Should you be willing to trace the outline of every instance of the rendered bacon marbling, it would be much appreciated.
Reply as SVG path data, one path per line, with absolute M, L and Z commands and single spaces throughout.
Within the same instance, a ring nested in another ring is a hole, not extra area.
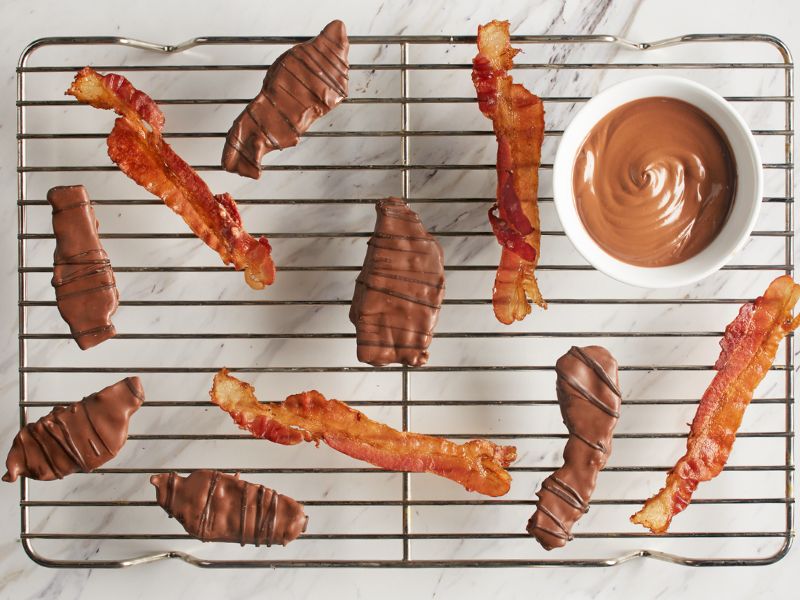
M 646 502 L 641 510 L 631 517 L 632 522 L 648 528 L 654 533 L 664 533 L 669 528 L 672 518 L 687 507 L 699 483 L 714 478 L 722 471 L 730 454 L 745 411 L 751 401 L 754 391 L 769 370 L 774 360 L 780 341 L 800 324 L 800 314 L 792 320 L 792 310 L 800 296 L 800 287 L 789 276 L 781 276 L 772 282 L 762 297 L 742 306 L 737 317 L 727 327 L 720 343 L 722 350 L 715 366 L 717 373 L 702 398 L 691 426 L 686 453 L 668 474 L 665 487 Z
M 548 307 L 539 290 L 534 271 L 539 258 L 541 237 L 539 213 L 537 201 L 539 168 L 544 131 L 544 112 L 542 100 L 519 84 L 515 84 L 507 71 L 513 67 L 513 58 L 520 51 L 510 46 L 509 25 L 508 21 L 493 21 L 478 28 L 478 55 L 474 58 L 472 78 L 477 94 L 480 109 L 492 122 L 498 143 L 497 164 L 497 203 L 489 210 L 489 219 L 502 250 L 493 292 L 493 307 L 497 319 L 505 324 L 521 320 L 531 312 L 530 301 L 543 308 Z
M 227 194 L 213 195 L 207 185 L 188 164 L 175 153 L 162 137 L 164 117 L 156 104 L 149 96 L 138 90 L 125 78 L 114 73 L 103 76 L 87 66 L 80 71 L 66 93 L 93 107 L 114 110 L 119 116 L 107 140 L 109 156 L 125 174 L 153 194 L 162 199 L 167 206 L 181 216 L 196 236 L 218 253 L 224 262 L 244 271 L 246 283 L 254 289 L 261 289 L 274 281 L 275 267 L 271 257 L 271 248 L 266 238 L 255 239 L 245 231 L 234 200 Z
M 258 403 L 253 386 L 230 375 L 225 368 L 216 373 L 210 395 L 213 402 L 228 413 L 239 426 L 253 435 L 279 444 L 292 445 L 302 442 L 324 442 L 332 448 L 352 457 L 384 469 L 411 472 L 428 472 L 453 480 L 468 490 L 491 496 L 502 496 L 509 491 L 512 476 L 505 470 L 516 458 L 516 448 L 512 446 L 499 446 L 489 441 L 480 439 L 458 444 L 442 438 L 396 430 L 386 425 L 372 420 L 338 400 L 328 400 L 316 390 L 290 396 L 282 403 Z

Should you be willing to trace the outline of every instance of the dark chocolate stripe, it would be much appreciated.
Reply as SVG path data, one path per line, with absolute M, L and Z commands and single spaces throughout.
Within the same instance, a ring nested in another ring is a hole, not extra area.
M 85 206 L 91 206 L 91 201 L 81 201 L 76 203 L 68 205 L 58 208 L 53 207 L 52 214 L 58 214 L 66 211 Z
M 600 399 L 587 389 L 572 376 L 563 372 L 558 372 L 557 374 L 561 379 L 567 383 L 584 398 L 610 416 L 617 418 L 619 417 L 619 412 L 608 406 Z
M 569 505 L 584 512 L 588 511 L 588 507 L 580 494 L 575 489 L 559 478 L 554 473 L 543 482 L 542 488 L 550 492 L 561 499 Z M 554 485 L 548 486 L 548 482 Z
M 556 537 L 569 541 L 573 538 L 572 537 L 567 526 L 551 511 L 545 506 L 540 503 L 537 505 L 537 509 L 543 513 L 558 527 L 559 531 L 546 528 L 538 524 L 533 529 L 538 529 Z
M 324 96 L 319 95 L 326 89 L 332 89 L 341 96 L 345 95 L 337 87 L 335 79 L 331 85 L 330 77 L 323 70 L 322 73 L 314 68 L 308 61 L 303 58 L 308 54 L 301 56 L 299 52 L 292 52 L 286 58 L 290 57 L 299 63 L 311 76 L 322 84 L 324 90 L 317 90 L 313 85 L 307 84 L 305 79 L 290 69 L 285 60 L 282 64 L 283 68 L 288 72 L 319 101 L 321 107 L 327 108 L 329 106 Z
M 100 434 L 93 421 L 91 417 L 90 413 L 88 409 L 87 402 L 82 401 L 78 403 L 78 406 L 82 407 L 86 421 L 89 426 L 94 434 L 109 454 L 114 455 L 106 442 Z
M 317 52 L 324 56 L 321 52 L 312 45 L 300 45 L 295 48 L 301 53 L 319 69 L 317 76 L 321 78 L 324 76 L 327 81 L 327 86 L 335 91 L 341 96 L 343 97 L 347 95 L 346 91 L 336 78 L 335 76 L 331 75 L 328 71 L 309 51 L 312 47 Z M 340 75 L 344 75 L 338 67 L 334 66 L 334 68 Z M 327 62 L 333 66 L 331 62 Z
M 271 145 L 279 150 L 283 149 L 278 142 L 276 138 L 273 138 L 269 131 L 264 128 L 261 123 L 252 112 L 251 104 L 248 104 L 245 109 L 244 112 L 256 126 L 266 140 L 270 142 Z M 249 159 L 254 164 L 257 162 L 254 156 Z
M 339 51 L 344 49 L 344 45 L 339 43 L 337 40 L 327 37 L 323 32 L 317 38 L 321 43 L 321 45 L 326 46 L 331 52 L 325 56 L 332 56 L 341 62 L 342 66 L 349 69 L 349 65 L 339 56 Z
M 268 527 L 266 545 L 270 548 L 274 541 L 274 535 L 277 523 L 277 511 L 279 496 L 278 492 L 273 490 L 269 508 Z
M 73 462 L 79 469 L 81 465 L 81 459 L 75 455 L 72 450 L 53 430 L 54 425 L 49 420 L 45 420 L 41 423 L 44 430 L 62 451 L 67 458 Z M 81 469 L 85 472 L 87 469 Z
M 58 426 L 61 431 L 64 443 L 70 448 L 71 453 L 71 457 L 82 472 L 89 472 L 90 470 L 82 454 L 78 448 L 66 424 L 60 419 L 59 415 L 54 412 L 53 415 L 53 421 Z
M 584 436 L 575 430 L 571 425 L 572 424 L 567 424 L 568 426 L 569 433 L 592 448 L 605 454 L 607 453 L 605 446 L 600 442 L 595 443 L 590 441 Z
M 395 275 L 388 272 L 375 270 L 370 274 L 373 276 L 391 280 L 402 281 L 426 287 L 431 287 L 436 289 L 440 289 L 444 286 L 419 279 L 407 277 L 400 275 Z M 359 276 L 356 281 L 362 282 L 363 276 Z
M 294 133 L 298 137 L 300 136 L 300 132 L 292 121 L 283 111 L 273 99 L 270 94 L 266 94 L 265 96 L 277 113 Z M 284 91 L 290 97 L 300 104 L 304 109 L 305 107 L 293 94 L 285 89 L 283 86 L 278 85 L 278 87 Z
M 320 96 L 317 90 L 313 89 L 313 87 L 307 84 L 305 80 L 292 69 L 288 65 L 286 59 L 280 63 L 280 67 L 289 75 L 299 83 L 301 87 L 308 91 L 312 97 L 320 107 L 327 107 L 324 97 Z M 312 75 L 315 75 L 314 71 L 307 66 L 305 62 L 294 54 L 288 54 L 287 58 L 291 57 L 306 68 Z M 279 88 L 283 89 L 286 93 L 290 93 L 282 84 Z M 302 105 L 298 98 L 294 98 Z M 323 81 L 322 83 L 327 86 L 327 84 Z
M 242 496 L 241 502 L 240 513 L 240 544 L 243 548 L 245 544 L 245 531 L 247 511 L 248 506 L 247 503 L 247 496 L 250 485 L 246 480 L 241 492 Z
M 103 326 L 97 327 L 72 333 L 74 338 L 83 337 L 96 334 L 114 329 L 114 325 L 112 324 Z
M 598 376 L 611 390 L 616 396 L 621 398 L 621 392 L 616 383 L 611 378 L 599 362 L 593 358 L 581 348 L 573 345 L 568 352 L 578 358 L 593 370 Z
M 398 292 L 389 288 L 379 287 L 366 282 L 361 281 L 360 283 L 366 288 L 375 292 L 414 303 L 420 305 L 435 309 L 439 309 L 439 306 L 409 295 Z
M 253 531 L 254 543 L 257 548 L 260 545 L 261 539 L 259 534 L 262 528 L 263 510 L 262 506 L 265 488 L 259 484 L 256 499 L 256 514 Z
M 108 289 L 116 289 L 116 286 L 114 282 L 105 284 L 71 292 L 63 293 L 59 293 L 58 288 L 57 291 L 56 299 L 59 300 L 71 297 L 84 295 Z M 54 287 L 59 288 L 63 286 L 65 283 L 54 284 Z M 65 282 L 66 283 L 73 283 L 73 281 Z
M 198 538 L 202 540 L 206 538 L 206 532 L 211 512 L 213 497 L 220 475 L 219 471 L 214 471 L 210 483 L 205 505 L 200 517 L 198 525 Z
M 49 453 L 43 441 L 39 437 L 36 432 L 35 423 L 34 426 L 29 428 L 24 428 L 20 431 L 27 431 L 32 439 L 38 446 L 46 462 L 54 475 L 58 479 L 62 479 L 64 475 L 56 466 Z
M 233 149 L 235 153 L 256 168 L 260 170 L 260 164 L 243 149 L 247 146 L 243 146 L 241 140 L 233 134 L 226 137 L 225 145 Z M 275 148 L 280 149 L 273 145 L 272 147 Z

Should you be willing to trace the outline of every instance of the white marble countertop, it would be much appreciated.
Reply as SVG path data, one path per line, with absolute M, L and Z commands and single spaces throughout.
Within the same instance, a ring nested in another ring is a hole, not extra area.
M 584 0 L 558 0 L 486 2 L 413 1 L 263 2 L 197 0 L 191 4 L 174 0 L 136 3 L 111 1 L 96 4 L 85 0 L 62 3 L 19 0 L 5 2 L 0 12 L 0 44 L 5 85 L 0 104 L 0 186 L 6 201 L 0 205 L 0 217 L 9 231 L 0 240 L 0 273 L 4 284 L 0 296 L 0 332 L 9 341 L 0 353 L 0 443 L 4 451 L 18 427 L 16 248 L 14 225 L 16 219 L 15 64 L 24 45 L 38 37 L 68 35 L 117 35 L 170 44 L 201 35 L 312 35 L 334 17 L 346 22 L 350 34 L 474 34 L 477 24 L 496 18 L 510 19 L 513 32 L 525 34 L 586 33 L 618 34 L 636 41 L 651 41 L 686 33 L 756 32 L 776 35 L 797 52 L 800 47 L 800 4 L 791 0 L 758 2 L 714 0 L 700 3 L 695 0 L 591 2 Z M 0 484 L 0 598 L 83 599 L 104 598 L 113 593 L 117 598 L 240 598 L 267 595 L 284 598 L 333 597 L 423 597 L 467 598 L 490 594 L 506 598 L 528 598 L 532 595 L 577 598 L 635 597 L 643 598 L 788 597 L 796 593 L 800 554 L 796 548 L 777 564 L 765 567 L 693 569 L 642 559 L 609 569 L 369 570 L 364 569 L 235 571 L 198 569 L 177 561 L 166 561 L 124 570 L 52 570 L 35 565 L 19 545 L 18 487 Z M 729 317 L 710 328 L 698 312 L 689 322 L 671 321 L 666 313 L 647 317 L 664 319 L 687 329 L 722 329 Z M 719 293 L 753 295 L 762 289 L 763 276 L 753 285 L 746 278 Z M 549 313 L 548 331 L 571 326 L 567 319 L 580 317 L 556 310 Z M 71 357 L 65 343 L 39 356 L 65 362 Z M 745 262 L 756 263 L 770 259 L 770 248 L 753 247 Z M 714 348 L 704 346 L 686 360 L 713 361 Z M 109 348 L 108 361 L 135 361 L 134 354 Z M 113 232 L 116 215 L 109 213 L 102 226 Z M 662 361 L 674 360 L 676 349 L 663 348 Z M 603 324 L 611 328 L 622 326 L 611 313 Z M 101 153 L 92 151 L 81 159 L 98 161 Z M 52 249 L 45 244 L 31 253 L 45 255 Z M 232 349 L 225 360 L 246 360 Z M 637 362 L 620 347 L 621 361 Z M 250 188 L 243 184 L 232 193 L 245 195 Z M 470 250 L 456 247 L 453 251 L 470 258 Z M 720 291 L 709 282 L 705 295 Z M 443 317 L 443 327 L 458 327 Z M 737 83 L 718 80 L 723 88 Z M 280 356 L 267 355 L 260 358 L 280 360 Z M 564 245 L 567 257 L 575 253 Z M 360 228 L 370 228 L 367 218 Z M 135 318 L 126 324 L 135 328 Z

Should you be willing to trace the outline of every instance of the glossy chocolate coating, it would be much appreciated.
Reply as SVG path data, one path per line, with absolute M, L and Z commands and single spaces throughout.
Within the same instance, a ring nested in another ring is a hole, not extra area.
M 598 346 L 572 347 L 556 364 L 558 400 L 569 437 L 563 453 L 564 465 L 548 477 L 537 494 L 539 498 L 536 511 L 528 522 L 527 530 L 547 550 L 563 546 L 572 539 L 571 531 L 574 524 L 588 509 L 591 496 L 596 486 L 597 474 L 605 465 L 610 454 L 613 431 L 618 419 L 621 402 L 621 395 L 618 384 L 617 362 L 605 348 Z
M 139 377 L 128 377 L 69 406 L 59 406 L 36 422 L 30 423 L 21 429 L 14 440 L 6 461 L 7 472 L 3 477 L 4 481 L 13 482 L 20 476 L 46 481 L 59 479 L 76 472 L 89 473 L 115 457 L 127 440 L 128 423 L 132 414 L 138 410 L 144 400 L 144 394 Z
M 202 541 L 234 542 L 268 546 L 277 543 L 285 546 L 305 531 L 308 519 L 299 503 L 266 487 L 241 480 L 238 473 L 233 475 L 211 470 L 198 470 L 184 478 L 173 472 L 150 476 L 150 482 L 157 488 L 157 502 L 170 516 L 176 518 L 190 535 Z
M 623 262 L 644 267 L 660 267 L 681 263 L 698 254 L 711 244 L 724 227 L 734 201 L 737 182 L 737 173 L 734 154 L 724 132 L 710 116 L 694 105 L 675 98 L 649 97 L 631 101 L 614 109 L 592 128 L 577 154 L 573 170 L 573 188 L 576 208 L 586 231 L 604 251 Z
M 409 366 L 421 366 L 428 361 L 428 350 L 445 292 L 444 262 L 442 249 L 435 237 L 426 231 L 418 215 L 401 199 L 389 198 L 376 202 L 377 218 L 374 233 L 369 242 L 363 268 L 357 279 L 349 318 L 356 327 L 358 360 L 376 366 L 399 363 Z
M 259 94 L 235 120 L 227 135 L 222 158 L 222 165 L 225 170 L 255 179 L 261 177 L 260 163 L 264 154 L 296 145 L 300 137 L 316 119 L 326 114 L 348 96 L 348 56 L 349 44 L 344 24 L 336 19 L 328 24 L 316 38 L 293 47 L 277 58 L 267 71 Z
M 54 187 L 48 191 L 47 198 L 53 209 L 53 229 L 56 239 L 52 284 L 55 290 L 58 309 L 63 319 L 68 323 L 73 337 L 83 351 L 117 335 L 111 318 L 118 306 L 118 293 L 109 259 L 99 240 L 97 221 L 86 190 L 82 185 L 72 186 Z

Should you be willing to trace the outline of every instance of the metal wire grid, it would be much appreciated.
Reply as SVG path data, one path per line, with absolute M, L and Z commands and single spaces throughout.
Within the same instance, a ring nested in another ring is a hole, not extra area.
M 696 504 L 779 505 L 785 509 L 781 531 L 693 531 L 668 534 L 674 539 L 774 538 L 782 543 L 772 555 L 735 558 L 693 557 L 646 548 L 591 557 L 559 559 L 556 554 L 533 558 L 415 558 L 414 543 L 423 540 L 518 540 L 524 545 L 526 536 L 517 532 L 485 533 L 454 532 L 413 533 L 411 512 L 417 507 L 531 506 L 534 500 L 414 500 L 409 474 L 401 474 L 401 498 L 386 500 L 310 500 L 306 507 L 399 507 L 401 522 L 400 533 L 308 534 L 307 543 L 337 543 L 342 540 L 396 540 L 399 545 L 396 559 L 284 559 L 274 553 L 267 559 L 207 559 L 177 549 L 111 559 L 77 558 L 65 560 L 47 557 L 33 546 L 37 540 L 63 540 L 76 543 L 89 540 L 176 540 L 188 537 L 174 534 L 124 533 L 65 533 L 31 528 L 31 509 L 73 507 L 89 511 L 104 507 L 153 507 L 155 502 L 134 500 L 35 500 L 25 479 L 20 483 L 21 543 L 33 560 L 50 567 L 122 567 L 175 557 L 201 567 L 492 567 L 570 565 L 575 566 L 611 566 L 639 557 L 651 557 L 686 565 L 729 565 L 768 564 L 781 558 L 788 550 L 794 534 L 793 507 L 794 438 L 793 341 L 787 339 L 783 361 L 778 360 L 772 370 L 784 373 L 782 396 L 753 402 L 784 407 L 784 427 L 778 431 L 744 433 L 741 438 L 776 438 L 785 442 L 784 461 L 766 465 L 730 465 L 726 471 L 777 473 L 783 480 L 783 496 L 699 499 Z M 62 339 L 67 335 L 32 331 L 27 323 L 29 308 L 56 306 L 51 300 L 30 300 L 26 290 L 28 274 L 52 272 L 50 267 L 30 265 L 27 259 L 27 241 L 53 238 L 50 234 L 30 233 L 26 225 L 27 207 L 47 205 L 44 199 L 27 197 L 27 180 L 33 173 L 114 171 L 115 165 L 30 166 L 26 151 L 27 140 L 102 139 L 106 133 L 31 133 L 26 125 L 31 107 L 68 106 L 72 100 L 29 100 L 25 84 L 28 73 L 65 73 L 83 65 L 27 67 L 31 54 L 45 46 L 116 45 L 175 55 L 191 48 L 215 45 L 265 45 L 297 43 L 305 37 L 198 38 L 173 47 L 114 37 L 62 38 L 35 40 L 21 55 L 18 70 L 18 122 L 19 384 L 20 425 L 28 423 L 28 408 L 53 406 L 54 402 L 30 400 L 29 378 L 43 374 L 78 373 L 213 373 L 217 367 L 81 368 L 31 365 L 28 358 L 28 341 Z M 753 236 L 783 237 L 786 246 L 782 264 L 736 264 L 726 270 L 793 272 L 793 67 L 789 51 L 781 41 L 766 35 L 690 35 L 649 44 L 638 44 L 611 36 L 587 36 L 513 36 L 514 44 L 586 44 L 612 46 L 642 51 L 691 43 L 769 44 L 779 51 L 780 61 L 741 63 L 522 63 L 516 69 L 657 70 L 667 68 L 694 69 L 777 69 L 783 78 L 784 94 L 772 96 L 737 96 L 728 99 L 782 107 L 783 128 L 754 130 L 755 135 L 777 136 L 785 141 L 784 162 L 763 164 L 765 169 L 783 171 L 783 194 L 766 197 L 764 203 L 785 205 L 785 228 L 781 231 L 756 231 Z M 475 45 L 473 36 L 351 36 L 351 45 L 393 45 L 399 47 L 399 64 L 352 64 L 352 70 L 399 71 L 400 96 L 389 98 L 349 98 L 351 104 L 384 103 L 400 107 L 400 129 L 368 132 L 311 130 L 305 137 L 367 136 L 400 138 L 399 164 L 334 165 L 264 165 L 266 171 L 388 170 L 400 172 L 401 196 L 419 204 L 440 202 L 489 203 L 490 197 L 411 198 L 411 173 L 416 170 L 479 170 L 492 171 L 492 164 L 453 165 L 415 163 L 411 155 L 411 140 L 420 136 L 491 136 L 488 130 L 420 130 L 412 127 L 409 110 L 412 105 L 474 102 L 470 97 L 412 97 L 409 73 L 439 69 L 469 69 L 469 64 L 411 63 L 410 48 L 430 44 Z M 437 339 L 500 338 L 602 338 L 682 337 L 686 332 L 595 332 L 440 332 Z M 319 333 L 121 333 L 117 339 L 219 339 L 223 340 L 350 339 L 353 334 Z M 124 300 L 120 306 L 156 306 L 168 311 L 187 306 L 346 306 L 350 300 Z M 739 304 L 745 298 L 552 298 L 551 305 L 610 306 Z M 380 403 L 400 407 L 402 429 L 408 429 L 412 408 L 428 406 L 470 407 L 475 401 L 411 400 L 411 369 L 389 366 L 379 372 L 399 374 L 401 398 Z M 264 64 L 130 65 L 98 65 L 100 71 L 263 71 Z M 375 373 L 372 367 L 260 367 L 241 365 L 234 370 L 255 373 Z M 448 373 L 546 371 L 551 367 L 482 364 L 478 366 L 428 366 L 419 371 Z M 369 474 L 373 468 L 230 468 L 248 474 Z M 241 201 L 245 204 L 297 205 L 371 203 L 372 199 L 294 198 Z M 161 267 L 136 266 L 115 268 L 117 273 L 224 272 L 226 267 L 168 265 Z M 577 534 L 575 538 L 605 540 L 642 539 L 645 546 L 654 542 L 649 534 L 606 531 Z M 271 239 L 367 237 L 369 233 L 326 232 L 294 233 L 271 232 Z M 279 272 L 356 272 L 360 266 L 296 266 L 280 264 Z M 621 365 L 621 371 L 709 371 L 709 366 Z M 174 233 L 103 234 L 104 239 L 190 239 L 192 234 Z M 225 98 L 161 100 L 162 105 L 208 105 L 243 104 L 246 100 Z M 238 435 L 130 435 L 131 440 L 188 439 L 231 439 Z M 491 319 L 488 298 L 447 298 L 447 305 L 484 306 L 487 319 Z M 564 434 L 487 434 L 494 439 L 563 439 Z M 97 473 L 139 475 L 168 469 L 156 467 L 99 469 Z M 637 473 L 664 471 L 667 465 L 609 467 L 608 472 Z M 495 265 L 447 264 L 448 272 L 492 272 Z M 665 439 L 685 436 L 666 433 L 621 433 L 615 439 Z M 97 200 L 97 205 L 159 205 L 159 199 Z M 147 401 L 150 410 L 178 406 L 206 406 L 207 402 Z M 632 506 L 641 499 L 595 499 L 593 506 Z M 588 265 L 548 264 L 539 271 L 588 271 Z M 489 244 L 490 231 L 437 231 L 438 236 L 483 236 Z M 481 406 L 537 405 L 542 401 L 483 400 Z M 540 473 L 542 478 L 552 466 L 512 466 L 514 473 Z M 173 138 L 222 137 L 224 132 L 168 133 Z M 588 97 L 544 97 L 548 103 L 581 103 Z M 199 171 L 219 171 L 218 165 L 194 165 Z M 692 337 L 718 336 L 720 332 L 691 332 Z M 646 406 L 648 402 L 626 397 L 626 404 Z M 664 404 L 689 404 L 693 401 L 667 400 Z M 559 231 L 544 231 L 545 235 L 564 235 Z M 547 136 L 558 136 L 562 130 L 551 130 Z M 467 438 L 473 434 L 457 434 L 448 437 Z M 371 403 L 355 401 L 357 407 Z

